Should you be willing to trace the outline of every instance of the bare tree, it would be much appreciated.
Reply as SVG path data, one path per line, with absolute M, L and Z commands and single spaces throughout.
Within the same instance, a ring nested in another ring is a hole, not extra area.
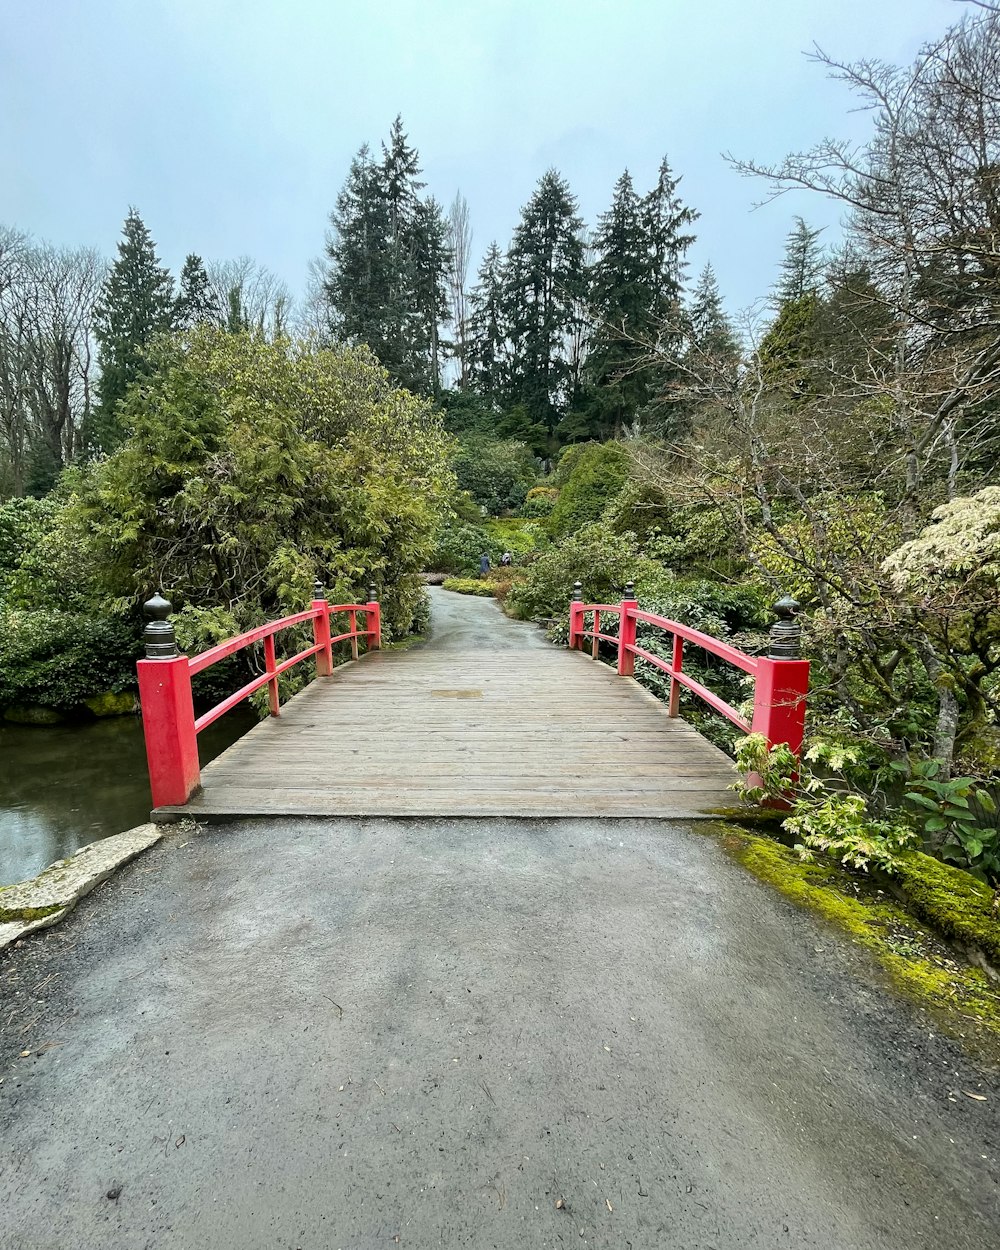
M 293 301 L 285 283 L 264 266 L 246 255 L 235 260 L 223 262 L 211 262 L 206 266 L 211 289 L 220 312 L 221 325 L 231 331 L 250 329 L 271 337 L 286 333 L 290 327 L 293 311 Z
M 44 478 L 50 478 L 75 455 L 81 429 L 89 414 L 93 342 L 93 310 L 106 267 L 100 255 L 88 249 L 59 249 L 36 243 L 15 231 L 0 231 L 0 435 L 4 443 L 10 491 L 18 496 L 26 490 L 29 458 L 33 458 Z
M 447 277 L 452 308 L 452 323 L 455 329 L 454 353 L 459 363 L 459 387 L 464 390 L 467 386 L 469 378 L 467 306 L 467 285 L 473 235 L 467 202 L 460 192 L 456 192 L 447 214 L 447 244 L 452 258 Z

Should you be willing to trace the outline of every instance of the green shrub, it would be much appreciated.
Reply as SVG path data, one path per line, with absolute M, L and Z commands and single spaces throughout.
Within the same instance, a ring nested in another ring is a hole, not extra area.
M 0 605 L 9 601 L 15 589 L 16 573 L 25 557 L 37 546 L 43 535 L 51 529 L 58 510 L 57 501 L 50 499 L 20 498 L 0 503 Z
M 445 590 L 463 594 L 481 597 L 494 597 L 494 585 L 490 580 L 484 579 L 454 577 L 446 579 L 442 585 Z
M 508 551 L 515 557 L 523 557 L 550 545 L 549 539 L 541 524 L 536 521 L 521 517 L 493 519 L 485 522 L 485 530 L 501 553 Z
M 537 465 L 530 451 L 523 443 L 512 440 L 497 441 L 481 435 L 469 435 L 460 439 L 453 461 L 453 465 L 459 488 L 468 492 L 476 503 L 485 507 L 491 515 L 520 507 L 537 476 Z
M 621 599 L 626 582 L 633 580 L 641 594 L 654 596 L 670 579 L 660 565 L 642 555 L 634 535 L 618 535 L 610 533 L 599 524 L 593 522 L 541 555 L 527 567 L 524 582 L 514 586 L 507 602 L 512 614 L 523 619 L 566 618 L 575 580 L 583 583 L 585 599 L 589 602 L 613 602 Z
M 448 521 L 440 530 L 436 545 L 428 561 L 427 570 L 433 572 L 442 572 L 463 575 L 478 572 L 481 556 L 485 551 L 493 565 L 498 563 L 505 548 L 500 541 L 483 526 L 456 521 Z
M 587 523 L 597 520 L 624 486 L 628 475 L 629 457 L 624 447 L 619 443 L 586 444 L 574 458 L 571 472 L 560 492 L 547 524 L 548 532 L 556 538 L 574 533 Z
M 136 688 L 135 662 L 141 654 L 139 631 L 135 620 L 108 617 L 101 619 L 86 617 L 73 612 L 46 610 L 7 610 L 0 612 L 0 708 L 18 704 L 36 704 L 62 711 L 77 709 L 89 698 L 109 692 L 119 692 Z

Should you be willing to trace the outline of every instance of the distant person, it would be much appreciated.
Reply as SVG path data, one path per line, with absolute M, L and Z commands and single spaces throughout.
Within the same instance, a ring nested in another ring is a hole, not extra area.
M 512 555 L 509 551 L 505 551 L 501 558 L 501 565 L 506 568 L 512 566 Z
M 482 553 L 480 557 L 480 577 L 483 578 L 487 576 L 490 570 L 490 561 L 488 556 L 486 553 Z

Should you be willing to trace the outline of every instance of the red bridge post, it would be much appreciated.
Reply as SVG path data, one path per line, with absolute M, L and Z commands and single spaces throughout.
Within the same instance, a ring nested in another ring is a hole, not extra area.
M 583 597 L 582 583 L 577 579 L 574 584 L 570 609 L 568 645 L 570 649 L 577 649 L 580 643 L 584 626 Z
M 143 607 L 149 621 L 143 633 L 147 657 L 137 663 L 140 700 L 153 807 L 184 804 L 200 786 L 200 769 L 188 656 L 178 654 L 173 626 L 167 619 L 171 611 L 171 604 L 157 593 Z
M 636 641 L 637 623 L 634 615 L 629 614 L 639 607 L 635 596 L 634 583 L 630 581 L 626 585 L 621 606 L 619 625 L 618 670 L 620 676 L 634 676 L 635 655 L 627 648 L 634 646 Z
M 789 596 L 785 596 L 773 606 L 779 621 L 771 627 L 769 654 L 757 660 L 752 732 L 762 734 L 771 747 L 784 744 L 797 756 L 803 744 L 810 663 L 800 658 L 801 628 L 795 620 L 799 604 Z
M 379 649 L 381 645 L 381 615 L 375 586 L 371 586 L 369 590 L 369 599 L 366 605 L 366 635 L 367 647 L 369 651 Z
M 316 668 L 317 676 L 330 676 L 333 670 L 333 661 L 329 609 L 323 585 L 318 578 L 314 581 L 314 596 L 310 606 L 317 614 L 313 621 L 314 643 L 322 648 L 316 655 Z

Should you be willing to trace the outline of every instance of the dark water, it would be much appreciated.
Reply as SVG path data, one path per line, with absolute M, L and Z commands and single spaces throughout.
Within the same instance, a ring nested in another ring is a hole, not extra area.
M 141 722 L 138 717 L 128 716 L 58 727 L 22 727 L 0 723 L 0 885 L 22 880 L 91 841 L 126 830 L 147 820 L 151 804 Z M 256 723 L 253 713 L 240 707 L 210 726 L 198 737 L 203 766 Z

